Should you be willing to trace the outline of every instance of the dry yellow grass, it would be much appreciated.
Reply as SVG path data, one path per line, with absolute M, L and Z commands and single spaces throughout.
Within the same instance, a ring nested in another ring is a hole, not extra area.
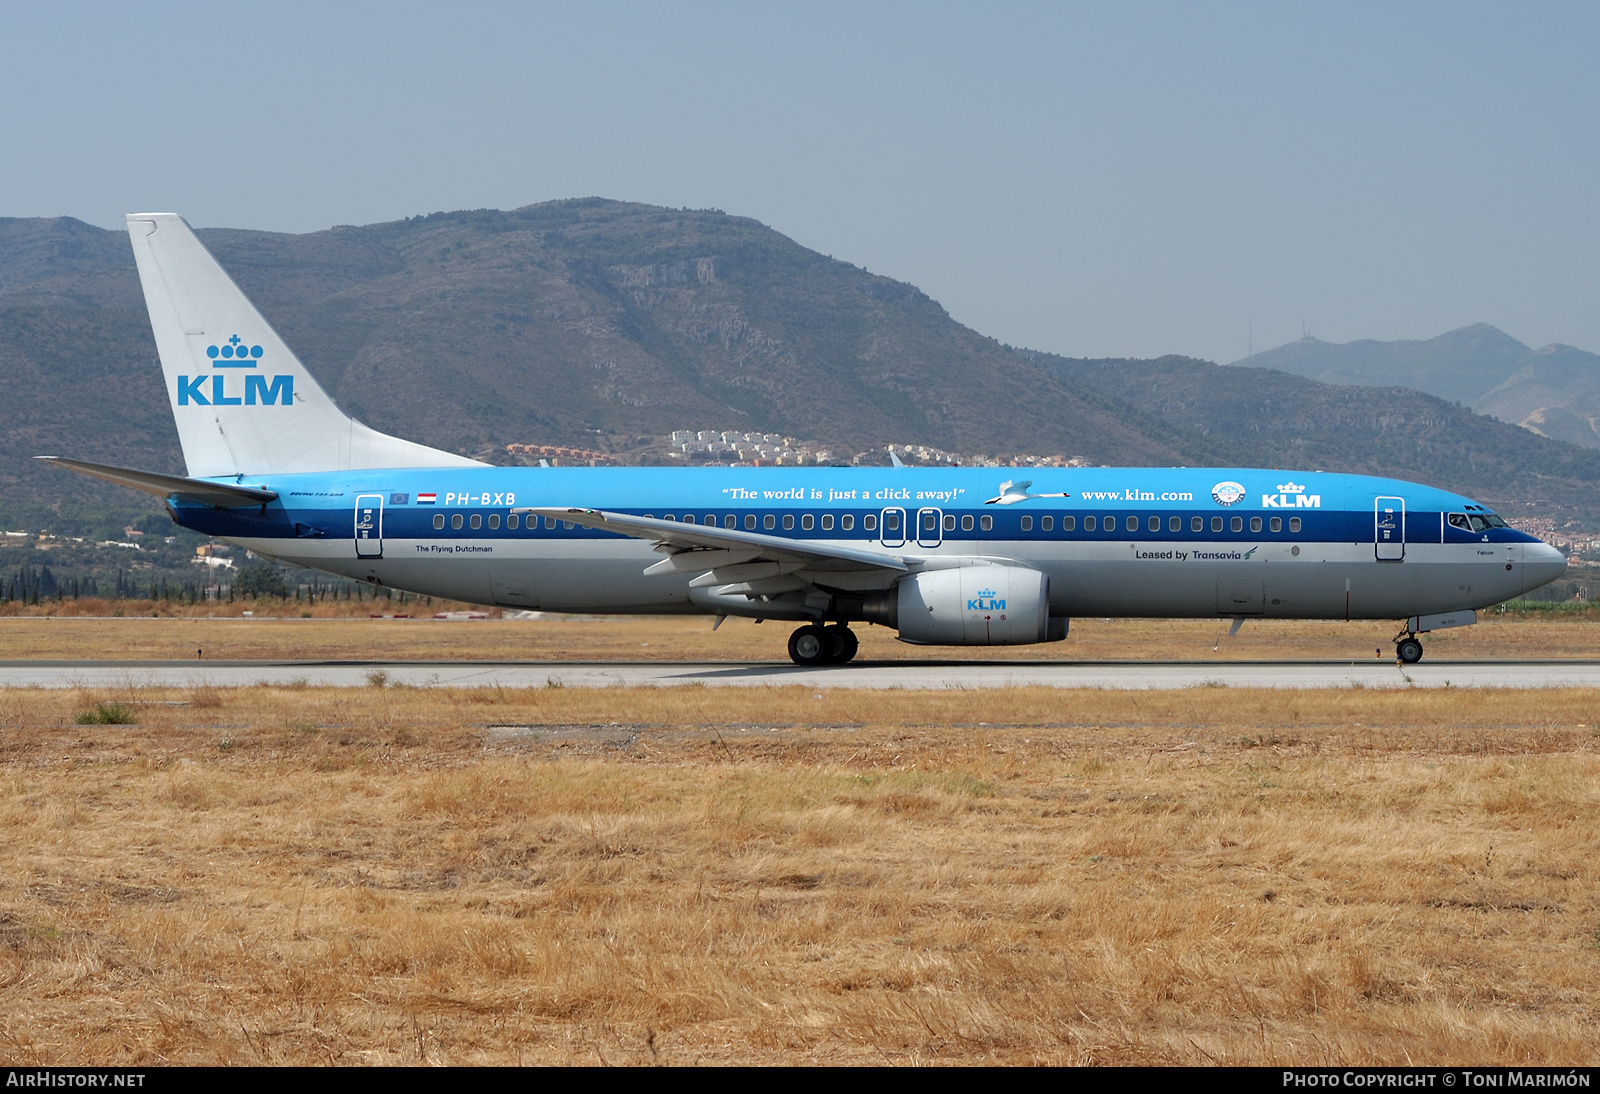
M 1392 692 L 811 692 L 805 689 L 395 690 L 0 692 L 0 1044 L 13 1064 L 551 1062 L 1584 1063 L 1600 1041 L 1594 984 L 1600 981 L 1600 780 L 1594 693 Z M 75 726 L 79 711 L 107 700 L 134 704 L 137 726 Z
M 453 621 L 346 618 L 245 619 L 228 617 L 86 619 L 20 616 L 0 619 L 0 648 L 5 658 L 192 659 L 199 648 L 211 659 L 484 660 L 497 661 L 584 660 L 785 660 L 790 624 L 729 619 L 716 633 L 703 617 Z M 1075 619 L 1066 642 L 1035 646 L 984 648 L 930 648 L 902 644 L 884 627 L 859 626 L 862 660 L 1086 660 L 1135 659 L 1227 660 L 1297 658 L 1374 659 L 1375 650 L 1392 661 L 1394 622 L 1247 622 L 1236 637 L 1226 637 L 1228 621 Z M 1521 620 L 1490 616 L 1476 626 L 1424 636 L 1429 660 L 1600 657 L 1600 619 Z

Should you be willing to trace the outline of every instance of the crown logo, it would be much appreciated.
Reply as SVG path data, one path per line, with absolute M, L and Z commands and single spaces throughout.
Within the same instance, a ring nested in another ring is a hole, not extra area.
M 1277 489 L 1280 493 L 1297 494 L 1303 493 L 1306 488 L 1304 485 L 1298 485 L 1291 482 L 1284 484 L 1278 484 Z
M 996 595 L 994 590 L 990 589 L 983 589 L 978 592 L 977 595 L 984 598 L 992 597 Z
M 208 357 L 212 359 L 214 367 L 225 368 L 255 367 L 255 360 L 263 356 L 263 347 L 259 345 L 249 346 L 243 343 L 238 335 L 234 334 L 227 342 L 220 346 L 216 345 L 208 346 L 206 352 Z

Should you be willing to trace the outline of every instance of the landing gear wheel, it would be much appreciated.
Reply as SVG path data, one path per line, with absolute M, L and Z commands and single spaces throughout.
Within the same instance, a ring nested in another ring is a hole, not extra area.
M 846 625 L 831 625 L 822 630 L 828 641 L 828 663 L 843 665 L 851 661 L 858 651 L 859 645 L 859 638 Z
M 1408 637 L 1398 642 L 1396 648 L 1397 658 L 1402 662 L 1408 664 L 1414 664 L 1420 661 L 1423 655 L 1423 645 L 1414 637 Z
M 824 664 L 829 660 L 830 642 L 823 628 L 815 625 L 805 625 L 795 630 L 791 635 L 788 642 L 788 651 L 791 658 L 796 664 L 806 668 Z

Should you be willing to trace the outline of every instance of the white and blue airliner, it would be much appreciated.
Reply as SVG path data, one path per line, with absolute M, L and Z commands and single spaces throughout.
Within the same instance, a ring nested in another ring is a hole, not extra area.
M 1558 579 L 1567 566 L 1561 553 L 1466 497 L 1410 482 L 1344 474 L 1228 468 L 1040 468 L 1030 482 L 1003 481 L 993 468 L 499 468 L 378 432 L 344 415 L 178 215 L 130 214 L 127 222 L 188 473 L 172 476 L 46 456 L 65 467 L 161 496 L 176 523 L 268 557 L 396 589 L 506 608 L 592 613 L 690 613 L 796 621 L 788 652 L 800 666 L 848 662 L 858 650 L 852 622 L 883 624 L 909 643 L 951 646 L 1030 644 L 1064 639 L 1071 616 L 1191 617 L 1286 619 L 1401 620 L 1396 656 L 1411 663 L 1423 656 L 1418 633 L 1475 623 L 1475 612 Z

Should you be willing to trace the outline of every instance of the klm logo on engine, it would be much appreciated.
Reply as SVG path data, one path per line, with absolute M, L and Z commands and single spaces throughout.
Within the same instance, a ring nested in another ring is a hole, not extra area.
M 997 598 L 995 590 L 979 590 L 976 598 L 967 600 L 967 611 L 1005 611 L 1007 602 L 1002 598 Z
M 215 372 L 193 376 L 178 375 L 177 402 L 179 406 L 279 405 L 288 406 L 294 402 L 293 374 L 281 374 L 268 376 L 253 372 L 234 377 L 221 370 L 257 369 L 265 352 L 260 345 L 246 345 L 236 333 L 223 346 L 211 345 L 206 349 Z
M 1309 495 L 1305 493 L 1306 487 L 1292 482 L 1284 484 L 1277 484 L 1278 494 L 1262 494 L 1262 507 L 1297 508 L 1320 508 L 1321 499 L 1320 495 Z

